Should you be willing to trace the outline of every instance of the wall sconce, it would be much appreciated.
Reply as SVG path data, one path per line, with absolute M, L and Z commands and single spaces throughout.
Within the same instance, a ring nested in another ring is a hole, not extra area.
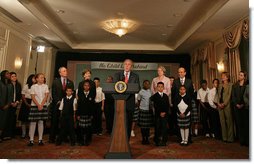
M 14 63 L 15 70 L 16 69 L 20 69 L 22 67 L 22 63 L 23 59 L 19 57 L 16 57 Z
M 219 72 L 223 72 L 224 70 L 224 65 L 223 61 L 219 61 L 221 62 L 217 63 L 217 68 Z

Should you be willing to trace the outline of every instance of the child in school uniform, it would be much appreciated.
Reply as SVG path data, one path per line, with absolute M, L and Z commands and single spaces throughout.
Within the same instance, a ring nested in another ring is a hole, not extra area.
M 139 113 L 138 125 L 141 129 L 142 139 L 142 144 L 144 145 L 149 144 L 150 129 L 153 125 L 153 112 L 151 108 L 150 110 L 150 98 L 152 93 L 150 89 L 150 83 L 148 80 L 144 80 L 143 85 L 143 87 L 138 94 L 137 101 L 138 99 Z
M 102 135 L 102 114 L 104 110 L 104 106 L 105 94 L 103 92 L 101 87 L 100 86 L 100 80 L 97 76 L 96 78 L 95 76 L 94 81 L 96 88 L 95 106 L 95 108 L 93 110 L 93 118 L 92 123 L 93 129 L 93 133 L 95 133 L 100 136 Z
M 155 113 L 155 137 L 154 139 L 156 146 L 166 146 L 167 138 L 167 121 L 169 109 L 169 98 L 164 92 L 163 94 L 164 87 L 164 83 L 162 82 L 158 82 L 157 85 L 157 92 L 149 99 L 153 102 Z
M 72 87 L 68 87 L 67 85 L 66 92 L 66 97 L 64 97 L 61 101 L 59 108 L 60 112 L 61 110 L 60 119 L 60 132 L 56 142 L 56 146 L 61 145 L 63 138 L 67 135 L 71 136 L 70 137 L 71 146 L 74 146 L 75 144 L 75 132 L 74 128 L 75 118 L 75 113 L 77 104 L 77 100 L 73 95 L 73 91 Z
M 186 97 L 186 88 L 183 84 L 179 89 L 179 93 L 176 97 L 174 102 L 177 109 L 177 120 L 179 128 L 180 128 L 180 132 L 182 140 L 180 143 L 180 145 L 188 145 L 188 140 L 189 134 L 190 122 L 191 116 L 190 118 L 191 104 L 191 97 L 190 99 L 187 95 Z
M 35 77 L 37 83 L 31 86 L 31 97 L 32 99 L 31 106 L 29 114 L 28 119 L 30 122 L 29 130 L 29 134 L 30 140 L 28 146 L 33 146 L 34 144 L 34 136 L 37 122 L 38 124 L 39 144 L 40 146 L 44 145 L 43 140 L 44 121 L 48 120 L 47 101 L 49 93 L 48 84 L 47 86 L 44 82 L 44 74 L 40 73 L 38 73 Z
M 95 100 L 91 94 L 90 90 L 91 88 L 90 81 L 85 79 L 82 92 L 80 92 L 78 99 L 78 105 L 76 113 L 79 128 L 80 132 L 79 131 L 78 141 L 80 146 L 87 146 L 91 144 L 92 138 L 92 110 L 94 109 L 95 101 Z

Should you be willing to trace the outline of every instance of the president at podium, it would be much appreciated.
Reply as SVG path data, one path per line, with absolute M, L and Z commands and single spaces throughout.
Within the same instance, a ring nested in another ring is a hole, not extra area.
M 114 76 L 114 82 L 123 81 L 127 84 L 131 84 L 135 83 L 138 84 L 140 90 L 140 87 L 139 76 L 131 70 L 133 66 L 133 61 L 129 59 L 126 59 L 123 64 L 124 66 L 124 70 L 116 73 Z M 135 94 L 131 94 L 126 101 L 126 107 L 127 125 L 127 132 L 128 138 L 130 138 L 131 130 L 132 120 L 135 107 Z

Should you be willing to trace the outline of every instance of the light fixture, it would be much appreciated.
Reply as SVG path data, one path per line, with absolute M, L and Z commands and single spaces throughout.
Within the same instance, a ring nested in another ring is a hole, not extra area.
M 219 61 L 221 62 L 217 63 L 217 68 L 219 72 L 223 72 L 224 70 L 224 65 L 223 61 Z
M 45 52 L 45 46 L 40 45 L 38 46 L 37 46 L 36 50 L 37 54 L 36 52 L 36 57 L 35 70 L 35 74 L 37 74 L 37 69 L 38 57 L 38 53 L 41 52 L 41 53 Z
M 102 28 L 107 31 L 114 34 L 118 35 L 120 37 L 126 34 L 127 33 L 133 32 L 137 27 L 138 26 L 137 22 L 133 21 L 134 20 L 124 19 L 111 19 L 109 20 L 103 21 L 101 24 Z
M 39 45 L 41 46 L 37 46 L 36 50 L 38 51 L 36 52 L 45 52 L 45 46 Z
M 19 57 L 16 57 L 14 63 L 15 70 L 16 69 L 20 69 L 22 67 L 22 63 L 23 59 Z

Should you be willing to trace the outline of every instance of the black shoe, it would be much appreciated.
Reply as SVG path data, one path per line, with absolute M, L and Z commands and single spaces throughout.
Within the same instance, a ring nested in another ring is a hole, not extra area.
M 75 146 L 75 143 L 73 142 L 72 141 L 70 145 L 72 146 Z
M 39 140 L 39 141 L 38 145 L 41 146 L 43 146 L 45 144 L 41 141 L 43 140 Z
M 28 145 L 26 146 L 30 146 L 30 147 L 34 145 L 33 141 L 29 141 Z
M 156 146 L 160 146 L 160 144 L 156 142 L 155 144 Z

